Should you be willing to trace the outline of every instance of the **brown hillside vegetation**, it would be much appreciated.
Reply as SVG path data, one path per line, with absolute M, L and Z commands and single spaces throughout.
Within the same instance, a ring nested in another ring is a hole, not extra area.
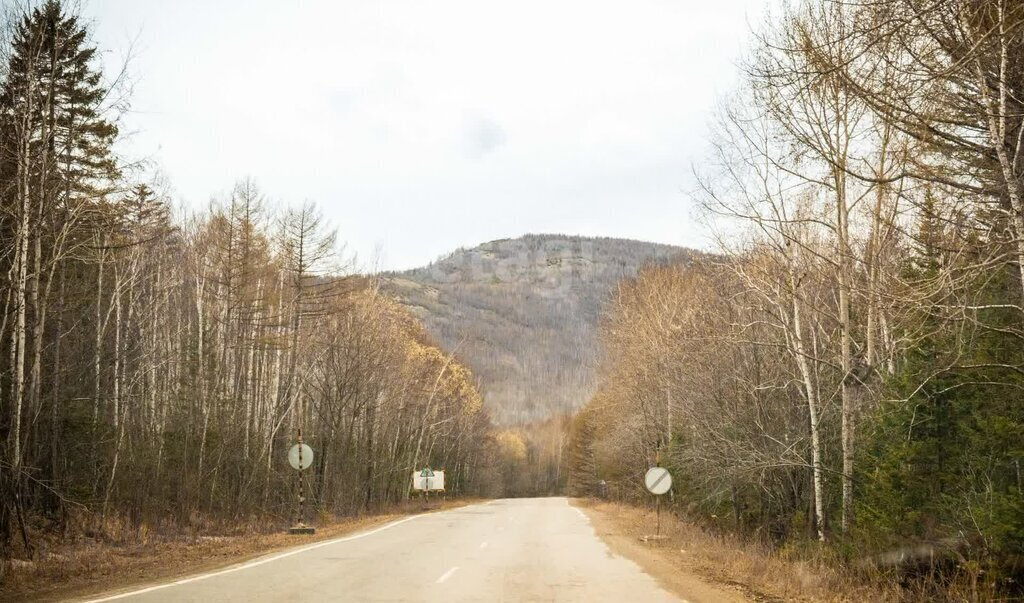
M 469 249 L 460 249 L 426 267 L 384 276 L 384 288 L 398 297 L 446 349 L 455 349 L 480 380 L 485 405 L 497 425 L 523 424 L 579 409 L 594 389 L 594 368 L 597 361 L 595 331 L 602 305 L 619 281 L 632 276 L 644 265 L 687 260 L 697 252 L 673 246 L 621 239 L 554 235 L 527 235 L 519 238 L 494 241 Z

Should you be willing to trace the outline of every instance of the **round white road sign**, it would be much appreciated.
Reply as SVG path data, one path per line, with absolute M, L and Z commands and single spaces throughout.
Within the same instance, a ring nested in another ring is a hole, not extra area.
M 307 444 L 297 444 L 292 446 L 288 453 L 288 460 L 291 467 L 297 470 L 303 470 L 308 468 L 312 465 L 313 459 L 313 451 Z
M 652 467 L 647 471 L 644 479 L 647 490 L 654 495 L 662 495 L 668 492 L 672 485 L 672 479 L 667 469 L 660 467 Z

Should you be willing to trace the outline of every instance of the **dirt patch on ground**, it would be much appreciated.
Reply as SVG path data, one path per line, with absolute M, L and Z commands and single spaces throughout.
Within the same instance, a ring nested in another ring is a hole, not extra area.
M 710 534 L 696 526 L 663 512 L 660 530 L 665 539 L 642 539 L 655 532 L 656 519 L 655 510 L 626 505 L 575 498 L 571 502 L 589 516 L 599 536 L 616 552 L 636 562 L 668 590 L 692 603 L 751 601 L 759 603 L 846 601 L 878 601 L 895 600 L 897 595 L 856 584 L 838 572 L 812 567 L 807 563 L 789 559 L 731 539 Z
M 93 598 L 102 593 L 107 595 L 173 580 L 189 575 L 231 566 L 275 552 L 334 538 L 378 526 L 408 515 L 449 509 L 480 502 L 476 500 L 459 500 L 433 503 L 428 508 L 416 503 L 399 506 L 382 513 L 333 521 L 325 525 L 318 525 L 315 535 L 291 535 L 281 531 L 232 536 L 214 535 L 186 538 L 155 537 L 146 542 L 121 545 L 113 545 L 96 542 L 82 542 L 55 549 L 43 558 L 32 562 L 19 561 L 11 562 L 6 569 L 0 589 L 0 601 L 50 601 Z

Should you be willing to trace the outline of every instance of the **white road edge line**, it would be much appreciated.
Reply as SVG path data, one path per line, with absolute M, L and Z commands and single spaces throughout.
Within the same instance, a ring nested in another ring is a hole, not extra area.
M 452 576 L 459 568 L 459 566 L 455 566 L 450 569 L 442 575 L 436 580 L 436 584 L 442 584 Z
M 338 538 L 309 545 L 239 565 L 208 573 L 194 576 L 137 590 L 84 601 L 83 603 L 100 603 L 142 594 L 176 586 L 182 585 L 258 566 L 305 552 L 339 543 L 358 539 L 372 535 L 431 514 L 425 513 L 394 521 L 378 528 L 348 536 Z

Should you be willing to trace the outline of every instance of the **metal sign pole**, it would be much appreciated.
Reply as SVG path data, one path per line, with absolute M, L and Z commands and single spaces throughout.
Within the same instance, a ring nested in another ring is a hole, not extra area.
M 298 435 L 297 442 L 299 446 L 299 464 L 300 468 L 298 474 L 298 506 L 297 504 L 298 511 L 296 523 L 297 526 L 303 526 L 303 504 L 304 500 L 303 493 L 303 479 L 304 469 L 301 468 L 303 466 L 302 447 L 302 427 L 300 423 L 298 430 Z
M 660 503 L 661 497 L 659 494 L 656 498 L 656 536 L 660 536 Z M 660 467 L 660 446 L 656 451 L 656 467 Z
M 660 450 L 656 450 L 655 461 L 655 466 L 648 469 L 644 477 L 644 484 L 648 492 L 656 497 L 656 534 L 652 536 L 646 536 L 642 538 L 646 543 L 649 539 L 656 540 L 664 538 L 660 533 L 661 497 L 671 489 L 672 483 L 671 475 L 668 470 L 660 466 Z
M 288 531 L 292 534 L 315 534 L 315 528 L 304 523 L 304 470 L 312 464 L 314 458 L 313 451 L 303 443 L 302 427 L 303 409 L 301 396 L 297 404 L 297 423 L 296 428 L 297 442 L 289 452 L 289 463 L 297 472 L 297 488 L 296 513 L 294 525 Z

